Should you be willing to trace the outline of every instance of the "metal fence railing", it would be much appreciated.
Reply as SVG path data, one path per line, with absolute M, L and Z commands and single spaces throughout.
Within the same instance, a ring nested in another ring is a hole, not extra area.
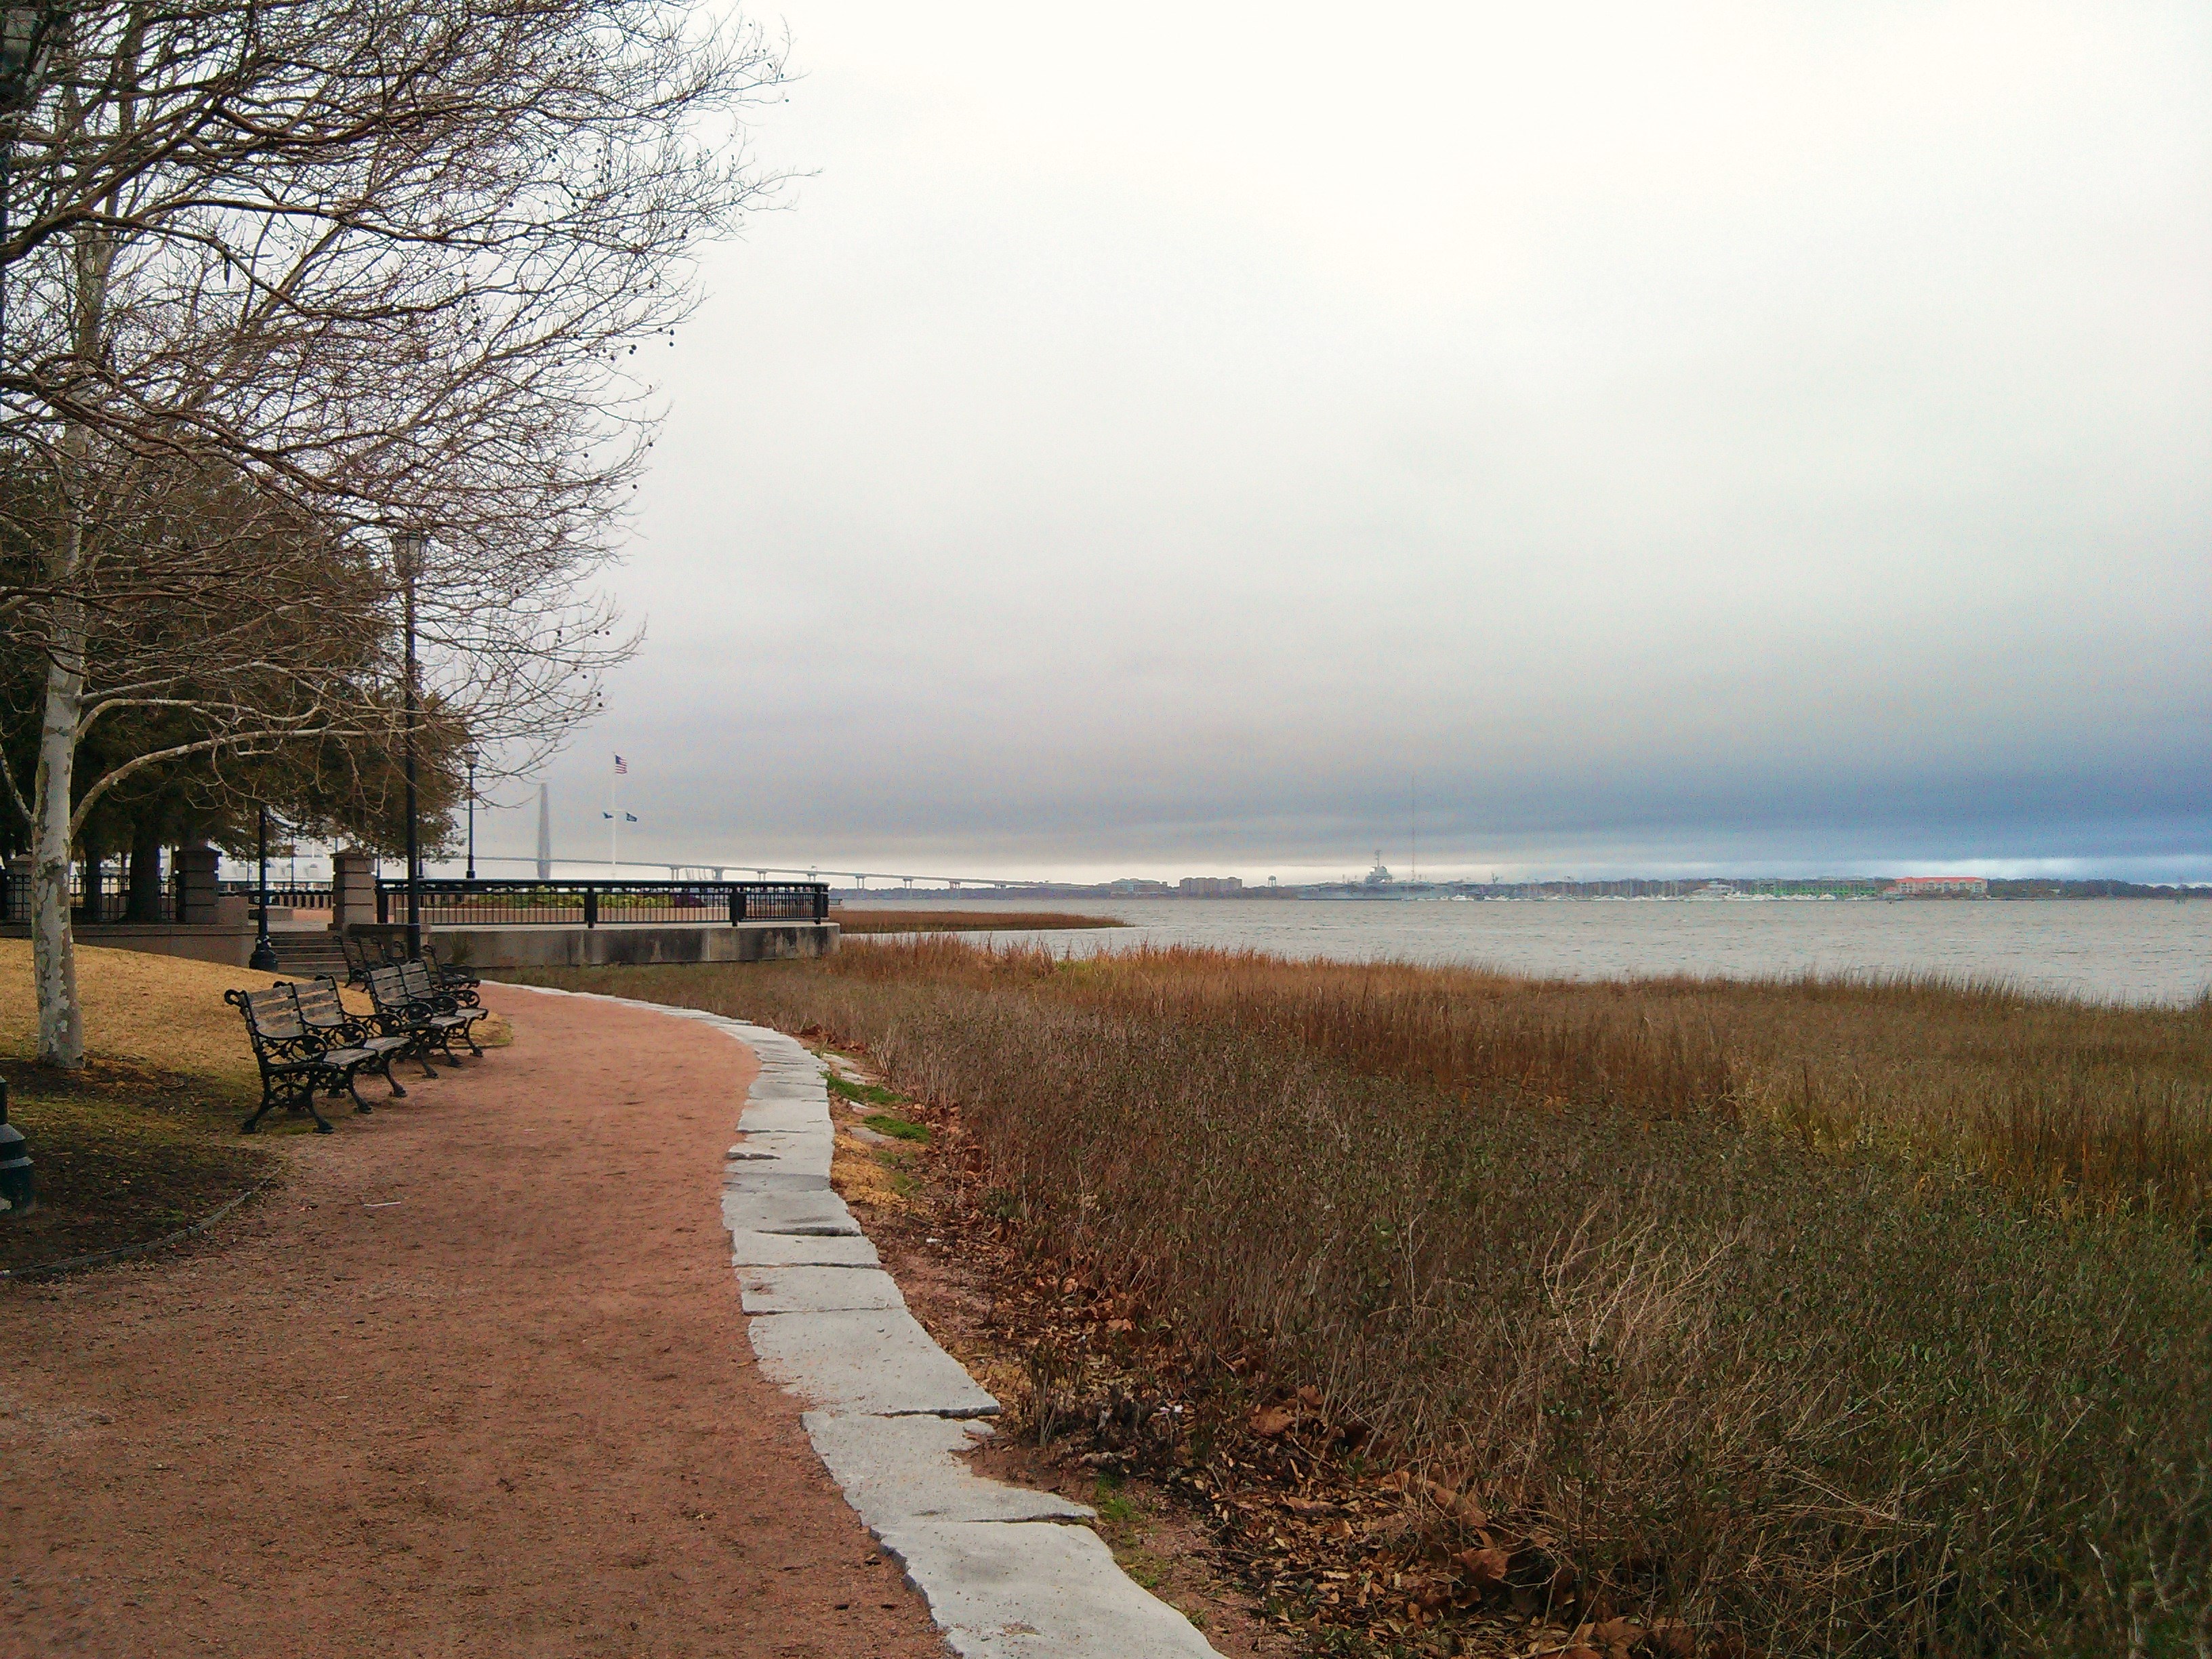
M 164 872 L 161 880 L 133 897 L 127 868 L 119 863 L 94 868 L 81 864 L 71 867 L 70 889 L 72 926 L 137 922 L 159 923 L 174 921 L 179 910 L 174 872 Z M 32 918 L 32 880 L 27 872 L 9 871 L 0 876 L 0 924 L 27 925 Z
M 428 878 L 420 883 L 422 922 L 426 926 L 612 925 L 641 923 L 728 925 L 762 921 L 825 921 L 829 914 L 829 884 L 798 882 L 453 880 Z M 407 883 L 380 878 L 377 884 L 377 921 L 388 925 L 407 919 Z
M 332 887 L 326 882 L 299 882 L 271 880 L 267 890 L 271 909 L 278 908 L 330 910 L 333 904 Z M 257 902 L 259 889 L 256 880 L 223 880 L 220 884 L 221 892 L 228 896 L 241 896 Z

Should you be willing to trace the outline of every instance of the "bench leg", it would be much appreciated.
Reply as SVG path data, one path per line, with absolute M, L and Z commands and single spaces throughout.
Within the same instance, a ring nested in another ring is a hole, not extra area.
M 277 1094 L 270 1080 L 264 1079 L 261 1103 L 255 1111 L 242 1123 L 240 1133 L 246 1134 L 257 1133 L 259 1121 L 278 1102 Z
M 305 1112 L 314 1120 L 317 1133 L 334 1133 L 334 1126 L 320 1114 L 315 1104 L 317 1081 L 311 1076 L 302 1078 L 294 1074 L 277 1079 L 276 1088 L 265 1084 L 263 1104 L 243 1127 L 243 1133 L 253 1133 L 256 1122 L 274 1105 L 282 1103 L 290 1113 Z
M 303 1109 L 313 1120 L 316 1126 L 315 1133 L 334 1133 L 334 1126 L 321 1115 L 315 1103 L 316 1088 L 312 1078 L 301 1085 L 295 1109 Z
M 386 1083 L 392 1097 L 404 1098 L 407 1092 L 403 1086 L 398 1085 L 391 1070 L 392 1053 L 388 1051 L 381 1056 L 376 1069 Z
M 356 1066 L 348 1068 L 344 1074 L 343 1087 L 354 1101 L 357 1115 L 371 1115 L 373 1107 L 359 1095 L 356 1085 L 356 1074 L 360 1067 Z M 331 1092 L 335 1098 L 337 1091 L 334 1087 Z
M 428 1051 L 429 1046 L 426 1033 L 418 1033 L 415 1042 L 407 1052 L 421 1065 L 426 1078 L 434 1080 L 439 1075 L 430 1065 Z

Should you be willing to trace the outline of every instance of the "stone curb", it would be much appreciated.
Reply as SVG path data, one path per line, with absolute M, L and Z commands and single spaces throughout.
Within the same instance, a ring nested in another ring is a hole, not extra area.
M 963 1659 L 1220 1659 L 1188 1620 L 1127 1577 L 1088 1522 L 1096 1514 L 1081 1504 L 977 1476 L 958 1455 L 992 1431 L 978 1420 L 1000 1408 L 913 1317 L 870 1243 L 827 1180 L 836 1140 L 822 1062 L 786 1034 L 698 1010 L 538 986 L 513 988 L 584 997 L 705 1023 L 755 1050 L 761 1067 L 738 1120 L 744 1139 L 729 1152 L 722 1202 L 752 1345 L 765 1374 L 811 1407 L 801 1420 L 817 1454 L 872 1534 L 925 1599 L 950 1648 Z

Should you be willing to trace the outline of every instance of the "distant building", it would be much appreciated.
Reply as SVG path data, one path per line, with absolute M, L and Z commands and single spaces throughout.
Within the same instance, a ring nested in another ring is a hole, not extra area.
M 1240 878 L 1184 878 L 1177 884 L 1177 891 L 1182 896 L 1217 898 L 1240 896 L 1244 889 Z
M 1987 897 L 1989 893 L 1988 878 L 1977 876 L 1931 876 L 1899 878 L 1892 881 L 1885 890 L 1887 896 L 1896 897 Z

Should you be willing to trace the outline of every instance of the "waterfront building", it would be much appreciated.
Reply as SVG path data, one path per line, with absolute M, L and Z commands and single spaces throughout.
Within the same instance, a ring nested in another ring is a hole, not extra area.
M 1899 878 L 1891 882 L 1885 890 L 1887 896 L 1895 897 L 1963 897 L 1986 898 L 1989 892 L 1988 878 L 1978 876 L 1931 876 Z

